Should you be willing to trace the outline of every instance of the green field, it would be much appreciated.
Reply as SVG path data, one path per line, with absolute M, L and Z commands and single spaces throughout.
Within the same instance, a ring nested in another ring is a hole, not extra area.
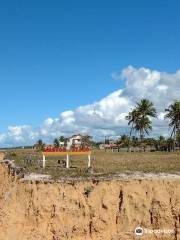
M 70 156 L 70 168 L 68 169 L 62 166 L 58 165 L 58 160 L 65 160 L 65 157 L 55 157 L 47 158 L 46 165 L 45 169 L 42 168 L 42 161 L 37 165 L 37 160 L 42 158 L 41 154 L 32 150 L 8 150 L 7 153 L 7 158 L 15 160 L 15 164 L 18 166 L 23 167 L 25 172 L 29 172 L 42 173 L 48 174 L 55 178 L 64 177 L 96 176 L 107 176 L 116 174 L 121 173 L 126 173 L 130 174 L 134 172 L 153 173 L 175 173 L 180 172 L 180 151 L 172 152 L 147 152 L 143 153 L 111 152 L 106 152 L 98 150 L 93 150 L 91 158 L 91 165 L 94 171 L 93 174 L 87 173 L 87 156 Z M 28 154 L 36 154 L 32 165 L 24 165 L 24 160 Z

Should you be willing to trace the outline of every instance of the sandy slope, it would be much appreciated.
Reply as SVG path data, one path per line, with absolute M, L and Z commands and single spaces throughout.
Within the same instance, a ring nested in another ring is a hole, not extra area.
M 137 239 L 171 239 L 176 240 L 180 239 L 180 177 L 175 175 L 151 177 L 136 178 L 107 181 L 99 181 L 95 180 L 66 183 L 44 183 L 37 181 L 22 181 L 9 174 L 7 166 L 0 164 L 0 240 L 62 240 L 66 239 L 79 240 L 113 240 L 122 239 L 126 240 Z M 142 238 L 137 238 L 134 233 L 134 229 L 138 226 L 149 229 L 169 229 L 174 230 L 174 234 L 144 234 Z

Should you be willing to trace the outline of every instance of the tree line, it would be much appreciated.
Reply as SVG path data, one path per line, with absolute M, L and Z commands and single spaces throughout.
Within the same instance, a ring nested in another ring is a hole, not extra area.
M 151 119 L 153 118 L 157 118 L 157 113 L 156 109 L 151 101 L 147 99 L 143 99 L 139 101 L 141 102 L 137 102 L 136 106 L 131 110 L 125 118 L 128 122 L 128 124 L 130 127 L 130 131 L 128 141 L 128 147 L 130 147 L 133 139 L 131 138 L 133 131 L 138 132 L 139 132 L 139 137 L 140 143 L 143 143 L 145 139 L 145 135 L 149 133 L 152 129 L 152 123 Z M 169 139 L 166 139 L 162 136 L 160 136 L 159 140 L 161 143 L 164 142 L 164 145 L 172 144 L 174 145 L 177 143 L 175 142 L 180 143 L 180 101 L 176 100 L 165 109 L 166 114 L 165 115 L 163 119 L 168 120 L 169 124 L 168 124 L 171 129 L 171 134 Z
M 123 147 L 128 147 L 128 151 L 132 147 L 136 147 L 153 146 L 157 150 L 172 150 L 177 144 L 180 148 L 180 100 L 176 100 L 165 109 L 165 113 L 164 120 L 168 120 L 168 124 L 171 130 L 170 138 L 165 138 L 164 136 L 160 136 L 157 138 L 145 138 L 146 135 L 149 135 L 149 132 L 152 131 L 152 118 L 157 118 L 157 111 L 153 103 L 149 100 L 144 98 L 137 102 L 135 107 L 131 110 L 125 118 L 128 122 L 128 126 L 130 127 L 129 135 L 122 135 L 120 139 L 116 142 Z M 97 147 L 104 142 L 99 142 L 93 141 L 91 136 L 85 134 L 82 138 L 82 144 L 89 146 L 89 145 Z M 54 139 L 53 144 L 55 147 L 59 147 L 63 142 L 65 147 L 67 144 L 68 138 L 62 136 L 58 137 Z M 39 139 L 36 144 L 36 148 L 43 149 L 45 145 L 41 139 Z M 138 132 L 138 138 L 132 134 Z

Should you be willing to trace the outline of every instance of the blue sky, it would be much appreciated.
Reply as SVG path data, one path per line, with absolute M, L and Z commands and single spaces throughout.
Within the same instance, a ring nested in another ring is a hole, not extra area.
M 1 1 L 0 14 L 0 72 L 1 90 L 0 99 L 1 103 L 0 132 L 5 132 L 8 126 L 27 124 L 37 128 L 46 118 L 58 116 L 61 112 L 94 102 L 101 99 L 117 89 L 124 87 L 124 81 L 116 81 L 110 76 L 115 72 L 120 72 L 129 65 L 135 66 L 137 68 L 144 67 L 163 72 L 175 73 L 180 67 L 179 57 L 180 53 L 180 0 L 153 0 L 149 1 L 139 0 L 98 0 L 76 0 L 52 0 L 34 0 L 28 1 L 8 0 Z

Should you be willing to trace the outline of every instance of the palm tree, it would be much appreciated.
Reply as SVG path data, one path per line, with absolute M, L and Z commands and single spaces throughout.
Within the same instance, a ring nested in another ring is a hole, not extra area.
M 149 131 L 152 130 L 152 123 L 148 117 L 149 116 L 139 116 L 137 120 L 136 121 L 135 130 L 139 132 L 140 134 L 140 138 L 141 142 L 143 141 L 145 133 L 148 134 L 149 134 Z
M 137 110 L 141 116 L 156 117 L 157 117 L 156 109 L 155 108 L 153 103 L 147 99 L 140 99 L 142 100 L 138 103 L 137 104 Z
M 166 113 L 167 112 L 165 116 L 166 117 L 164 118 L 169 120 L 169 127 L 172 128 L 171 137 L 171 139 L 174 135 L 174 142 L 180 133 L 180 101 L 177 101 L 177 100 L 172 104 L 170 105 L 168 109 L 165 109 Z
M 152 130 L 152 123 L 150 119 L 150 117 L 157 117 L 156 109 L 155 108 L 152 102 L 147 99 L 143 99 L 138 103 L 136 108 L 137 112 L 137 116 L 138 116 L 135 122 L 136 123 L 135 127 L 136 131 L 139 131 L 140 135 L 140 139 L 142 143 L 142 141 L 145 133 L 148 134 L 149 134 L 149 130 Z
M 133 130 L 134 128 L 137 132 L 138 130 L 140 134 L 141 143 L 142 141 L 145 133 L 149 134 L 149 130 L 152 130 L 152 123 L 149 117 L 155 117 L 157 116 L 155 107 L 154 106 L 152 102 L 147 99 L 142 99 L 135 107 L 126 117 L 126 120 L 129 120 L 128 125 L 131 125 L 130 136 L 130 138 Z
M 138 113 L 136 108 L 134 109 L 130 112 L 128 114 L 125 118 L 127 121 L 128 119 L 128 125 L 131 125 L 129 137 L 131 138 L 131 136 L 135 123 L 138 116 Z

